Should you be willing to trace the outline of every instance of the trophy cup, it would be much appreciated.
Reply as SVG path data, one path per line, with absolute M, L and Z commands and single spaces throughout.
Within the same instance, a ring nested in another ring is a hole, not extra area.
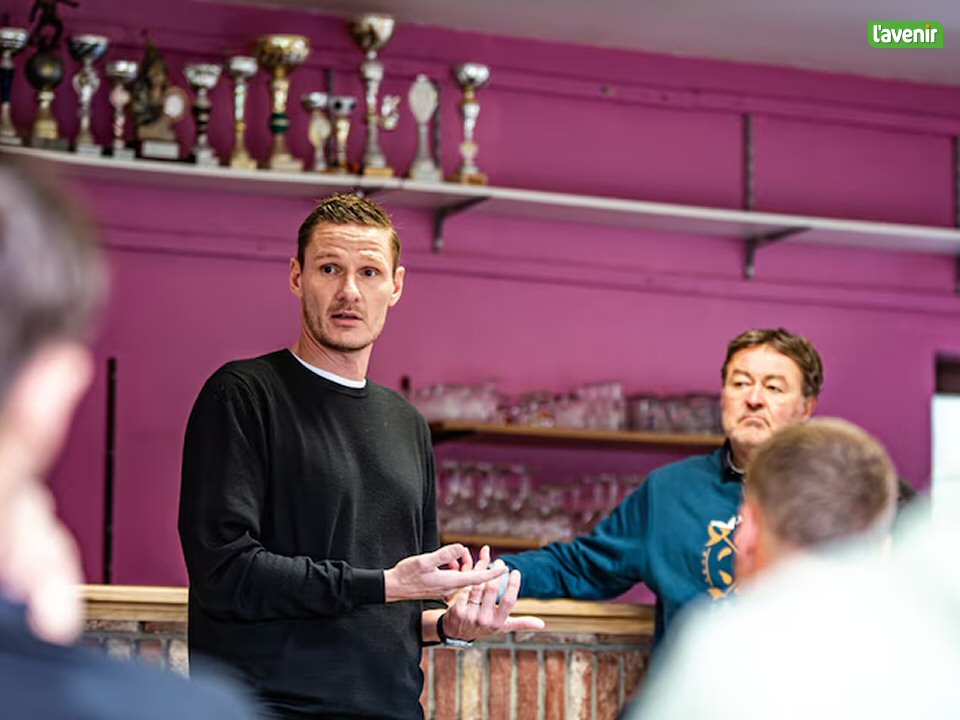
M 270 83 L 272 102 L 272 111 L 270 121 L 270 127 L 274 140 L 271 154 L 264 164 L 265 169 L 280 171 L 299 171 L 303 168 L 301 162 L 292 156 L 286 147 L 285 135 L 289 127 L 289 122 L 286 110 L 290 83 L 289 75 L 306 60 L 310 50 L 309 41 L 305 36 L 296 35 L 271 34 L 260 37 L 257 44 L 256 55 L 259 65 L 273 74 Z
M 417 153 L 408 173 L 408 178 L 424 181 L 439 181 L 443 180 L 441 171 L 434 160 L 430 139 L 430 125 L 438 107 L 438 92 L 432 81 L 425 75 L 419 74 L 410 89 L 408 97 L 408 104 L 417 122 L 418 148 Z
M 234 111 L 235 141 L 229 164 L 230 168 L 241 169 L 256 169 L 256 162 L 249 154 L 245 146 L 244 140 L 246 124 L 245 119 L 245 111 L 247 91 L 247 80 L 257 72 L 257 64 L 255 58 L 247 56 L 233 56 L 228 60 L 227 71 L 234 83 Z
M 74 59 L 83 63 L 82 67 L 73 78 L 72 84 L 79 98 L 78 109 L 79 128 L 74 148 L 78 154 L 89 155 L 100 155 L 101 147 L 95 143 L 90 127 L 90 113 L 91 101 L 100 85 L 100 80 L 93 66 L 105 53 L 109 43 L 108 38 L 98 35 L 83 34 L 74 36 L 69 39 L 69 47 L 71 55 Z
M 3 102 L 0 106 L 0 144 L 13 145 L 21 145 L 22 141 L 17 132 L 11 116 L 10 103 L 15 66 L 12 58 L 25 47 L 29 39 L 27 31 L 21 28 L 3 27 L 0 31 L 0 50 L 2 50 L 2 60 L 0 60 L 0 98 Z
M 356 98 L 349 96 L 334 96 L 329 99 L 329 107 L 333 120 L 334 133 L 336 150 L 336 162 L 331 171 L 340 174 L 345 174 L 350 172 L 347 156 L 347 143 L 350 127 L 350 118 L 356 106 Z
M 355 42 L 367 56 L 361 67 L 361 73 L 365 86 L 367 136 L 362 165 L 362 174 L 372 176 L 388 177 L 394 174 L 392 169 L 388 166 L 378 140 L 379 129 L 392 130 L 396 127 L 399 116 L 398 110 L 399 96 L 384 96 L 382 108 L 378 108 L 378 92 L 384 73 L 383 64 L 377 60 L 377 52 L 384 47 L 391 37 L 395 26 L 394 18 L 385 14 L 366 13 L 353 18 L 348 23 L 350 33 Z
M 144 59 L 140 64 L 138 74 L 131 87 L 131 113 L 134 120 L 139 157 L 148 159 L 179 160 L 180 150 L 172 125 L 182 119 L 186 109 L 187 100 L 185 92 L 180 88 L 170 84 L 167 66 L 155 45 L 147 40 Z
M 38 112 L 27 144 L 33 147 L 57 150 L 66 150 L 69 146 L 67 139 L 60 137 L 58 124 L 51 108 L 56 88 L 62 81 L 65 75 L 65 63 L 57 52 L 63 32 L 63 23 L 57 15 L 57 0 L 42 2 L 38 0 L 31 11 L 31 19 L 40 9 L 40 15 L 31 35 L 31 42 L 37 46 L 37 50 L 26 63 L 25 72 L 28 81 L 37 92 Z M 67 4 L 77 5 L 71 0 L 66 0 Z
M 196 125 L 197 139 L 194 147 L 190 155 L 190 161 L 198 165 L 209 166 L 219 166 L 219 159 L 214 150 L 210 145 L 207 132 L 212 106 L 209 94 L 218 81 L 221 71 L 221 66 L 217 64 L 201 63 L 185 65 L 184 74 L 196 94 L 193 106 L 193 113 Z
M 454 76 L 463 91 L 463 98 L 459 105 L 463 119 L 464 139 L 460 146 L 461 162 L 458 170 L 450 180 L 454 182 L 483 185 L 487 183 L 487 177 L 478 168 L 475 161 L 478 150 L 474 137 L 474 132 L 480 109 L 479 103 L 476 99 L 476 91 L 488 82 L 490 74 L 488 66 L 475 63 L 465 63 L 453 67 Z
M 134 151 L 126 146 L 125 137 L 125 129 L 126 109 L 132 97 L 126 86 L 137 77 L 138 69 L 138 63 L 130 60 L 120 60 L 107 63 L 105 73 L 112 85 L 109 97 L 109 101 L 114 110 L 112 128 L 112 144 L 103 148 L 103 154 L 117 159 L 134 160 Z
M 301 101 L 302 105 L 311 115 L 308 132 L 309 141 L 314 148 L 314 157 L 312 165 L 308 161 L 303 169 L 317 172 L 327 172 L 327 166 L 325 156 L 325 145 L 332 131 L 332 126 L 325 112 L 328 104 L 328 94 L 321 92 L 311 92 L 302 96 Z

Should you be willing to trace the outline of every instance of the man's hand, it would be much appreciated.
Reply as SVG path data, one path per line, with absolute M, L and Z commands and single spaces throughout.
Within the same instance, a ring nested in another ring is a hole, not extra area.
M 405 558 L 384 572 L 385 598 L 387 602 L 420 599 L 432 599 L 447 598 L 463 587 L 480 585 L 499 578 L 506 572 L 506 566 L 498 567 L 473 569 L 472 557 L 466 547 L 460 544 L 450 544 L 432 552 Z
M 528 630 L 541 630 L 546 626 L 541 619 L 533 616 L 510 617 L 510 613 L 516 603 L 521 582 L 520 572 L 514 569 L 509 576 L 506 589 L 499 603 L 497 601 L 502 578 L 493 579 L 482 586 L 475 586 L 460 592 L 447 610 L 444 619 L 444 630 L 447 637 L 469 640 L 488 635 Z M 475 572 L 492 567 L 506 571 L 506 566 L 500 559 L 490 566 L 490 549 L 485 545 L 481 550 L 476 566 L 465 565 L 461 570 Z

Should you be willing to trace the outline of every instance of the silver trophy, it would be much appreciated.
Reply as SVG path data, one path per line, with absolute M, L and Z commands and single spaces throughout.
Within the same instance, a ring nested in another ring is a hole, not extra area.
M 410 89 L 408 97 L 409 107 L 417 122 L 418 147 L 417 153 L 409 171 L 408 176 L 412 179 L 424 181 L 439 181 L 443 180 L 441 170 L 436 164 L 431 146 L 430 131 L 431 122 L 434 117 L 438 107 L 438 92 L 433 82 L 425 75 L 419 74 Z
M 362 174 L 367 175 L 387 177 L 394 175 L 392 168 L 388 166 L 378 140 L 379 129 L 392 130 L 396 127 L 399 117 L 399 96 L 384 96 L 382 107 L 378 107 L 378 92 L 384 73 L 383 64 L 377 60 L 377 52 L 385 46 L 392 36 L 395 26 L 394 18 L 384 14 L 368 13 L 353 17 L 348 24 L 350 33 L 355 42 L 366 55 L 365 61 L 361 65 L 361 75 L 365 85 L 367 137 L 362 164 Z
M 350 118 L 356 106 L 356 98 L 349 96 L 334 96 L 329 99 L 329 108 L 333 121 L 336 155 L 335 164 L 331 171 L 337 173 L 349 173 L 350 169 L 347 157 L 347 145 L 350 126 Z
M 257 63 L 255 58 L 247 56 L 234 56 L 229 59 L 227 65 L 227 71 L 234 83 L 234 114 L 235 140 L 230 159 L 229 166 L 236 169 L 256 169 L 256 162 L 249 154 L 245 146 L 245 112 L 247 92 L 247 80 L 257 72 Z
M 189 156 L 189 160 L 197 165 L 210 166 L 219 166 L 219 159 L 209 142 L 207 130 L 210 118 L 212 106 L 209 93 L 216 85 L 220 77 L 221 69 L 220 64 L 204 63 L 195 63 L 186 65 L 183 72 L 196 96 L 193 105 L 193 115 L 195 120 L 197 136 L 195 145 Z
M 132 96 L 127 86 L 136 78 L 138 71 L 138 62 L 129 60 L 116 60 L 108 63 L 104 72 L 112 85 L 108 100 L 113 108 L 112 143 L 104 148 L 104 154 L 118 159 L 133 160 L 135 156 L 133 149 L 127 147 L 125 138 L 126 111 Z
M 314 148 L 314 158 L 312 163 L 307 162 L 304 169 L 316 172 L 326 172 L 328 168 L 325 157 L 325 145 L 332 132 L 332 125 L 325 111 L 328 105 L 328 94 L 321 92 L 311 92 L 302 96 L 301 101 L 302 105 L 310 114 L 310 120 L 308 128 L 308 137 L 311 144 Z
M 12 27 L 2 27 L 0 31 L 0 51 L 2 51 L 2 60 L 0 60 L 0 98 L 3 102 L 0 106 L 0 144 L 13 145 L 21 145 L 22 141 L 17 132 L 11 116 L 10 103 L 15 66 L 13 59 L 27 44 L 29 40 L 28 30 Z
M 90 118 L 91 102 L 100 85 L 100 79 L 93 66 L 106 52 L 109 42 L 107 38 L 99 35 L 83 34 L 72 36 L 69 40 L 69 49 L 72 57 L 76 60 L 82 62 L 82 68 L 74 75 L 72 83 L 78 97 L 78 110 L 79 128 L 74 148 L 78 154 L 89 155 L 100 155 L 101 147 L 96 144 L 90 128 Z
M 489 81 L 490 71 L 486 65 L 475 63 L 465 63 L 453 67 L 453 75 L 463 91 L 463 98 L 459 105 L 463 121 L 463 141 L 460 146 L 461 163 L 451 181 L 469 184 L 487 184 L 487 178 L 476 165 L 476 157 L 478 153 L 478 147 L 474 139 L 474 133 L 481 106 L 476 99 L 476 91 Z

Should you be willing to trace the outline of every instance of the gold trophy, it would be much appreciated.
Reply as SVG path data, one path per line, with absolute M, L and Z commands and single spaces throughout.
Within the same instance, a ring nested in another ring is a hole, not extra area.
M 329 98 L 329 110 L 332 117 L 335 142 L 335 164 L 330 171 L 339 174 L 347 174 L 351 172 L 347 155 L 347 149 L 350 126 L 350 118 L 356 106 L 356 98 L 351 96 L 334 96 Z
M 233 150 L 230 157 L 229 166 L 236 169 L 256 169 L 256 162 L 249 154 L 245 146 L 245 113 L 247 90 L 247 80 L 257 72 L 257 64 L 255 58 L 247 56 L 233 56 L 228 60 L 227 71 L 234 83 L 234 111 L 235 141 Z
M 332 125 L 325 111 L 328 105 L 328 94 L 323 92 L 311 92 L 302 96 L 301 101 L 303 108 L 309 112 L 311 117 L 308 130 L 308 137 L 311 144 L 314 148 L 314 158 L 311 164 L 308 160 L 304 166 L 304 171 L 324 172 L 328 170 L 325 154 L 326 143 L 332 132 Z
M 107 38 L 99 35 L 83 34 L 70 37 L 69 46 L 71 56 L 82 63 L 82 67 L 73 78 L 72 84 L 78 96 L 78 112 L 79 128 L 73 149 L 79 154 L 97 156 L 101 154 L 101 148 L 95 141 L 91 131 L 91 103 L 94 95 L 100 87 L 100 79 L 93 67 L 94 63 L 101 59 L 108 48 L 109 42 Z
M 367 137 L 362 164 L 362 175 L 388 177 L 394 174 L 393 169 L 389 167 L 378 141 L 379 129 L 394 130 L 398 121 L 399 97 L 390 95 L 384 97 L 382 107 L 378 107 L 378 91 L 384 75 L 383 65 L 377 58 L 377 52 L 385 46 L 392 36 L 395 26 L 395 20 L 390 15 L 368 13 L 352 18 L 348 24 L 350 34 L 356 43 L 367 56 L 361 67 L 361 75 L 365 85 Z
M 256 56 L 259 65 L 272 74 L 270 85 L 272 100 L 270 127 L 274 139 L 272 152 L 262 167 L 270 170 L 296 172 L 302 170 L 302 162 L 292 156 L 287 148 L 284 137 L 289 127 L 289 121 L 286 111 L 290 83 L 289 75 L 305 61 L 310 51 L 309 39 L 299 35 L 272 34 L 260 37 L 257 43 Z
M 0 60 L 0 99 L 2 103 L 0 107 L 0 144 L 13 145 L 21 145 L 22 141 L 17 132 L 10 113 L 10 103 L 15 67 L 13 57 L 25 48 L 29 40 L 29 34 L 25 29 L 13 27 L 1 27 L 0 32 L 0 51 L 2 51 L 2 60 Z
M 478 147 L 474 139 L 474 132 L 480 109 L 479 103 L 476 99 L 476 91 L 488 82 L 490 75 L 489 68 L 485 65 L 474 63 L 464 63 L 453 68 L 454 76 L 463 91 L 463 97 L 459 106 L 463 119 L 464 139 L 460 146 L 461 163 L 456 173 L 451 178 L 451 182 L 482 185 L 487 183 L 487 176 L 480 171 L 476 164 L 476 158 Z

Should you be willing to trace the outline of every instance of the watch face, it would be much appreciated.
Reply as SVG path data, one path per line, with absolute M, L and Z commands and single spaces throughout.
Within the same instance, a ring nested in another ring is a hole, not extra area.
M 178 88 L 171 88 L 167 93 L 164 99 L 164 114 L 175 121 L 179 120 L 183 117 L 186 107 L 186 99 L 183 91 Z

